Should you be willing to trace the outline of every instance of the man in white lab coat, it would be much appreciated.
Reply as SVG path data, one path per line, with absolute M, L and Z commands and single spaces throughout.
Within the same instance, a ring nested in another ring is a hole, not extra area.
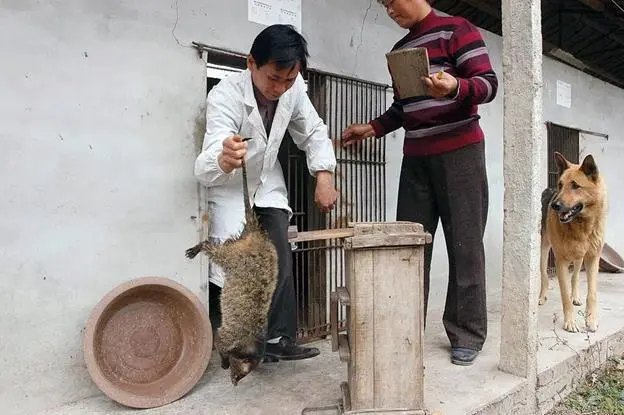
M 289 360 L 310 358 L 320 354 L 318 349 L 296 345 L 296 303 L 292 270 L 292 254 L 287 232 L 292 212 L 288 202 L 285 180 L 277 155 L 286 130 L 298 147 L 306 153 L 309 173 L 316 178 L 315 201 L 321 212 L 330 212 L 338 197 L 332 181 L 337 159 L 327 129 L 308 98 L 300 71 L 305 70 L 308 56 L 306 41 L 296 30 L 286 25 L 273 25 L 263 30 L 254 41 L 248 59 L 248 69 L 221 80 L 209 93 L 207 99 L 207 126 L 201 154 L 196 158 L 195 173 L 198 180 L 207 187 L 208 198 L 211 203 L 210 237 L 222 241 L 241 231 L 244 224 L 244 207 L 242 189 L 241 159 L 245 157 L 251 202 L 262 225 L 276 246 L 279 258 L 279 277 L 268 319 L 266 352 L 267 360 Z M 220 289 L 223 285 L 223 270 L 211 264 L 209 296 L 213 329 L 220 325 L 219 310 Z M 246 136 L 254 139 L 243 142 Z

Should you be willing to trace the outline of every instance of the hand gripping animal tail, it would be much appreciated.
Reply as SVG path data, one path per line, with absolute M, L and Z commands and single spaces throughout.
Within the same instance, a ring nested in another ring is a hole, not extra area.
M 275 246 L 261 227 L 259 221 L 251 207 L 248 188 L 246 163 L 242 160 L 242 178 L 245 213 L 245 224 L 239 236 L 234 236 L 222 243 L 217 243 L 208 239 L 186 250 L 186 257 L 191 259 L 203 251 L 215 264 L 222 268 L 225 278 L 221 294 L 221 303 L 222 325 L 218 328 L 215 340 L 215 344 L 222 361 L 222 368 L 230 370 L 230 377 L 234 386 L 248 374 L 256 368 L 262 359 L 264 343 L 263 334 L 266 328 L 269 309 L 277 282 L 278 272 L 278 259 Z

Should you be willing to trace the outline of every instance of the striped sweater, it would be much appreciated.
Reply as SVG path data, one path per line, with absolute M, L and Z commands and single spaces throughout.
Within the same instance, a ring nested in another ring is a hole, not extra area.
M 403 151 L 405 156 L 419 156 L 443 153 L 483 140 L 484 134 L 479 124 L 478 105 L 490 102 L 495 98 L 498 87 L 497 77 L 492 68 L 486 47 L 481 35 L 477 28 L 464 18 L 439 16 L 433 10 L 423 20 L 413 27 L 405 37 L 395 44 L 392 50 L 413 47 L 427 47 L 430 64 L 430 72 L 434 73 L 443 70 L 458 79 L 458 92 L 452 97 L 437 99 L 428 96 L 399 100 L 395 92 L 394 102 L 386 112 L 371 122 L 376 136 L 380 137 L 402 127 L 406 130 Z

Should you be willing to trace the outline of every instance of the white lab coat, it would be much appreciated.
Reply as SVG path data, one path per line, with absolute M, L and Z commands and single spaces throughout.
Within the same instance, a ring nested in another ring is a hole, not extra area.
M 221 241 L 240 232 L 244 225 L 244 207 L 241 168 L 236 169 L 228 174 L 222 171 L 217 162 L 217 156 L 222 150 L 222 142 L 228 137 L 235 135 L 254 138 L 248 141 L 248 148 L 246 159 L 247 174 L 251 204 L 261 207 L 273 207 L 287 210 L 292 218 L 292 211 L 288 204 L 286 185 L 280 164 L 277 160 L 278 150 L 287 129 L 295 144 L 306 153 L 308 170 L 313 177 L 316 171 L 325 170 L 335 172 L 336 158 L 327 127 L 317 113 L 306 93 L 304 79 L 299 75 L 291 88 L 280 97 L 268 138 L 255 99 L 250 71 L 246 70 L 222 79 L 209 93 L 207 99 L 207 119 L 202 151 L 195 161 L 195 177 L 205 186 L 210 206 L 209 236 Z M 210 267 L 210 281 L 223 287 L 223 271 L 213 263 Z

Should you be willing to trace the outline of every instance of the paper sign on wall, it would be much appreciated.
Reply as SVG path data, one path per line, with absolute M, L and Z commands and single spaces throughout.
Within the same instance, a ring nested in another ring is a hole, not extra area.
M 557 91 L 556 100 L 556 104 L 567 108 L 571 108 L 571 85 L 562 81 L 557 80 Z
M 248 0 L 248 20 L 254 22 L 268 26 L 274 24 L 288 24 L 292 25 L 301 33 L 301 0 Z

